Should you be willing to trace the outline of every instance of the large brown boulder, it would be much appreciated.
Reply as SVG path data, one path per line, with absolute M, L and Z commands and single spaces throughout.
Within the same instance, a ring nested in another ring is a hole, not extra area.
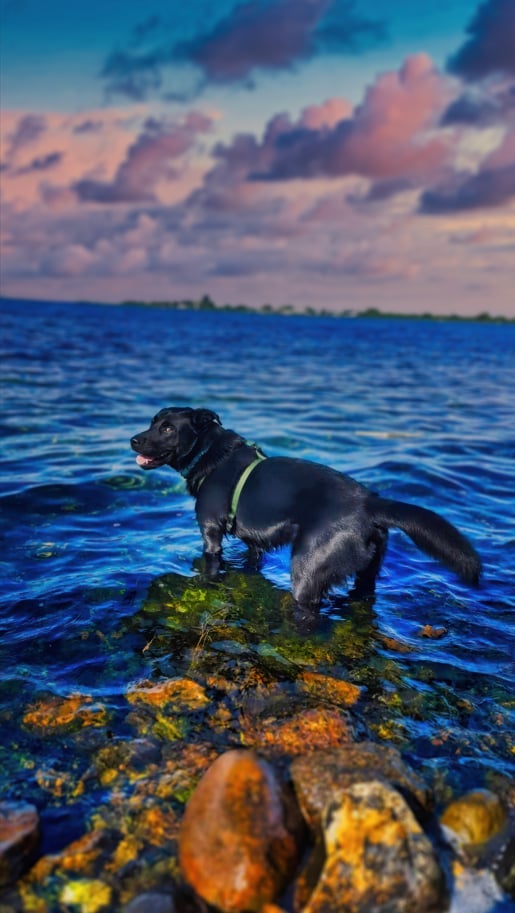
M 241 911 L 260 911 L 264 903 L 275 900 L 293 874 L 298 861 L 299 836 L 302 828 L 299 814 L 293 798 L 287 793 L 269 764 L 251 750 L 233 750 L 219 756 L 203 777 L 188 803 L 181 827 L 179 846 L 179 861 L 184 878 L 203 899 L 226 913 Z

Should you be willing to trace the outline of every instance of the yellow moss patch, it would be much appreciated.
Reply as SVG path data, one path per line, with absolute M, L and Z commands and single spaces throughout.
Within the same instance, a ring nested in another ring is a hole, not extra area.
M 116 872 L 132 861 L 136 859 L 142 847 L 142 842 L 136 836 L 130 835 L 121 840 L 110 862 L 106 867 L 109 871 Z
M 29 885 L 19 882 L 17 888 L 22 901 L 24 913 L 48 913 L 48 908 L 47 904 L 43 899 L 39 897 Z
M 112 891 L 109 885 L 97 879 L 81 879 L 68 882 L 63 888 L 60 895 L 60 902 L 64 905 L 69 905 L 77 907 L 81 913 L 97 913 L 101 910 L 110 907 Z

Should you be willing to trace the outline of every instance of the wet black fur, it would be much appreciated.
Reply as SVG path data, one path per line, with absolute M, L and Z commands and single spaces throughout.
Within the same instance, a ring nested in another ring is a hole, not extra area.
M 204 554 L 209 572 L 215 574 L 220 567 L 223 535 L 230 532 L 246 543 L 255 563 L 263 552 L 285 544 L 292 544 L 291 573 L 293 596 L 299 606 L 313 610 L 332 586 L 351 576 L 355 578 L 354 594 L 360 596 L 372 594 L 387 544 L 388 528 L 394 527 L 404 530 L 418 547 L 450 568 L 469 584 L 477 584 L 481 571 L 480 559 L 468 540 L 452 525 L 434 512 L 418 506 L 381 498 L 344 474 L 317 463 L 286 457 L 268 457 L 253 469 L 242 490 L 233 527 L 230 531 L 227 526 L 233 491 L 245 467 L 256 459 L 256 448 L 233 431 L 223 428 L 217 415 L 209 410 L 170 406 L 157 413 L 148 430 L 131 438 L 131 446 L 137 453 L 149 458 L 146 470 L 167 464 L 184 475 L 189 492 L 196 500 L 196 513 L 204 544 Z

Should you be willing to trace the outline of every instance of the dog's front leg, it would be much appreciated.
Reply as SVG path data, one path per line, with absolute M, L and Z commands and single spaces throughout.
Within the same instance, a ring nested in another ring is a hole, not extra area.
M 210 576 L 216 576 L 222 565 L 222 540 L 223 532 L 219 525 L 212 521 L 207 521 L 202 524 L 201 530 L 204 546 L 204 550 L 203 555 L 206 573 Z

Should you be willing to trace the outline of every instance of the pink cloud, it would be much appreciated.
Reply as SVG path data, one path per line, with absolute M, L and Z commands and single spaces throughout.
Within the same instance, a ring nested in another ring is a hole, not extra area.
M 158 181 L 165 181 L 167 200 L 186 195 L 198 176 L 198 167 L 193 156 L 203 136 L 207 135 L 213 121 L 212 116 L 199 111 L 192 111 L 172 121 L 166 111 L 157 116 L 148 106 L 130 106 L 120 109 L 103 109 L 78 115 L 47 113 L 44 118 L 23 112 L 5 111 L 2 116 L 3 198 L 18 209 L 36 206 L 42 201 L 48 206 L 60 209 L 73 207 L 79 199 L 107 203 L 122 201 L 131 202 L 135 205 L 156 199 Z
M 351 113 L 345 101 L 334 99 L 317 108 L 306 109 L 296 124 L 284 115 L 277 115 L 269 123 L 261 144 L 250 136 L 237 136 L 230 146 L 219 146 L 215 151 L 217 156 L 254 179 L 267 180 L 311 179 L 326 176 L 360 175 L 376 180 L 401 178 L 422 181 L 437 174 L 449 160 L 452 150 L 450 137 L 436 131 L 437 124 L 454 91 L 448 79 L 437 72 L 426 55 L 420 54 L 406 60 L 399 72 L 384 73 L 366 93 L 363 103 Z
M 49 295 L 117 299 L 128 297 L 194 297 L 207 289 L 217 300 L 327 305 L 396 307 L 402 302 L 417 301 L 417 309 L 447 308 L 466 284 L 478 289 L 475 299 L 467 297 L 468 307 L 480 310 L 477 303 L 495 283 L 508 303 L 515 225 L 506 205 L 514 193 L 515 136 L 512 119 L 503 118 L 504 132 L 476 130 L 474 118 L 442 128 L 442 114 L 459 92 L 459 84 L 436 72 L 426 55 L 415 55 L 397 71 L 380 75 L 355 108 L 339 97 L 303 109 L 297 117 L 281 114 L 271 117 L 262 136 L 244 132 L 214 146 L 214 116 L 196 112 L 171 120 L 169 107 L 129 106 L 123 109 L 84 112 L 75 116 L 48 112 L 41 121 L 31 121 L 26 112 L 8 112 L 4 131 L 5 181 L 3 280 L 5 293 Z M 477 255 L 471 261 L 465 245 L 449 242 L 475 233 Z M 474 161 L 475 173 L 463 173 L 463 162 Z M 426 218 L 429 211 L 440 213 L 439 220 Z M 416 209 L 421 189 L 423 213 Z M 469 138 L 473 154 L 466 158 Z
M 211 119 L 197 112 L 191 112 L 181 123 L 167 124 L 151 119 L 146 122 L 143 131 L 129 148 L 125 159 L 119 166 L 112 181 L 101 181 L 86 177 L 75 184 L 74 188 L 80 201 L 108 204 L 119 203 L 143 203 L 155 200 L 155 184 L 164 177 L 177 177 L 178 173 L 170 163 L 176 162 L 195 146 L 199 134 L 207 132 L 211 127 L 212 123 Z
M 203 181 L 177 209 L 177 224 L 182 226 L 184 236 L 210 232 L 219 237 L 237 235 L 238 239 L 263 236 L 292 239 L 309 233 L 309 224 L 338 223 L 360 204 L 375 202 L 377 209 L 387 207 L 389 200 L 403 191 L 436 186 L 453 174 L 453 162 L 456 149 L 456 131 L 444 130 L 439 126 L 442 113 L 456 93 L 456 85 L 436 71 L 427 55 L 419 54 L 407 59 L 399 70 L 382 74 L 367 91 L 362 103 L 353 110 L 344 99 L 332 98 L 321 104 L 304 109 L 295 121 L 285 114 L 278 114 L 271 118 L 261 139 L 249 133 L 236 135 L 229 144 L 216 144 L 212 152 L 216 163 L 205 175 Z M 509 175 L 505 175 L 504 187 L 509 186 Z M 397 262 L 391 257 L 377 262 Z M 336 187 L 328 194 L 330 182 Z
M 46 122 L 45 118 L 39 115 L 31 114 L 27 114 L 19 118 L 12 132 L 8 134 L 9 143 L 6 155 L 9 160 L 15 157 L 18 151 L 34 143 L 46 129 Z
M 317 106 L 313 105 L 308 107 L 303 110 L 299 121 L 300 125 L 309 129 L 317 130 L 326 127 L 335 127 L 340 121 L 350 118 L 352 114 L 352 106 L 345 99 L 337 98 L 332 98 Z

